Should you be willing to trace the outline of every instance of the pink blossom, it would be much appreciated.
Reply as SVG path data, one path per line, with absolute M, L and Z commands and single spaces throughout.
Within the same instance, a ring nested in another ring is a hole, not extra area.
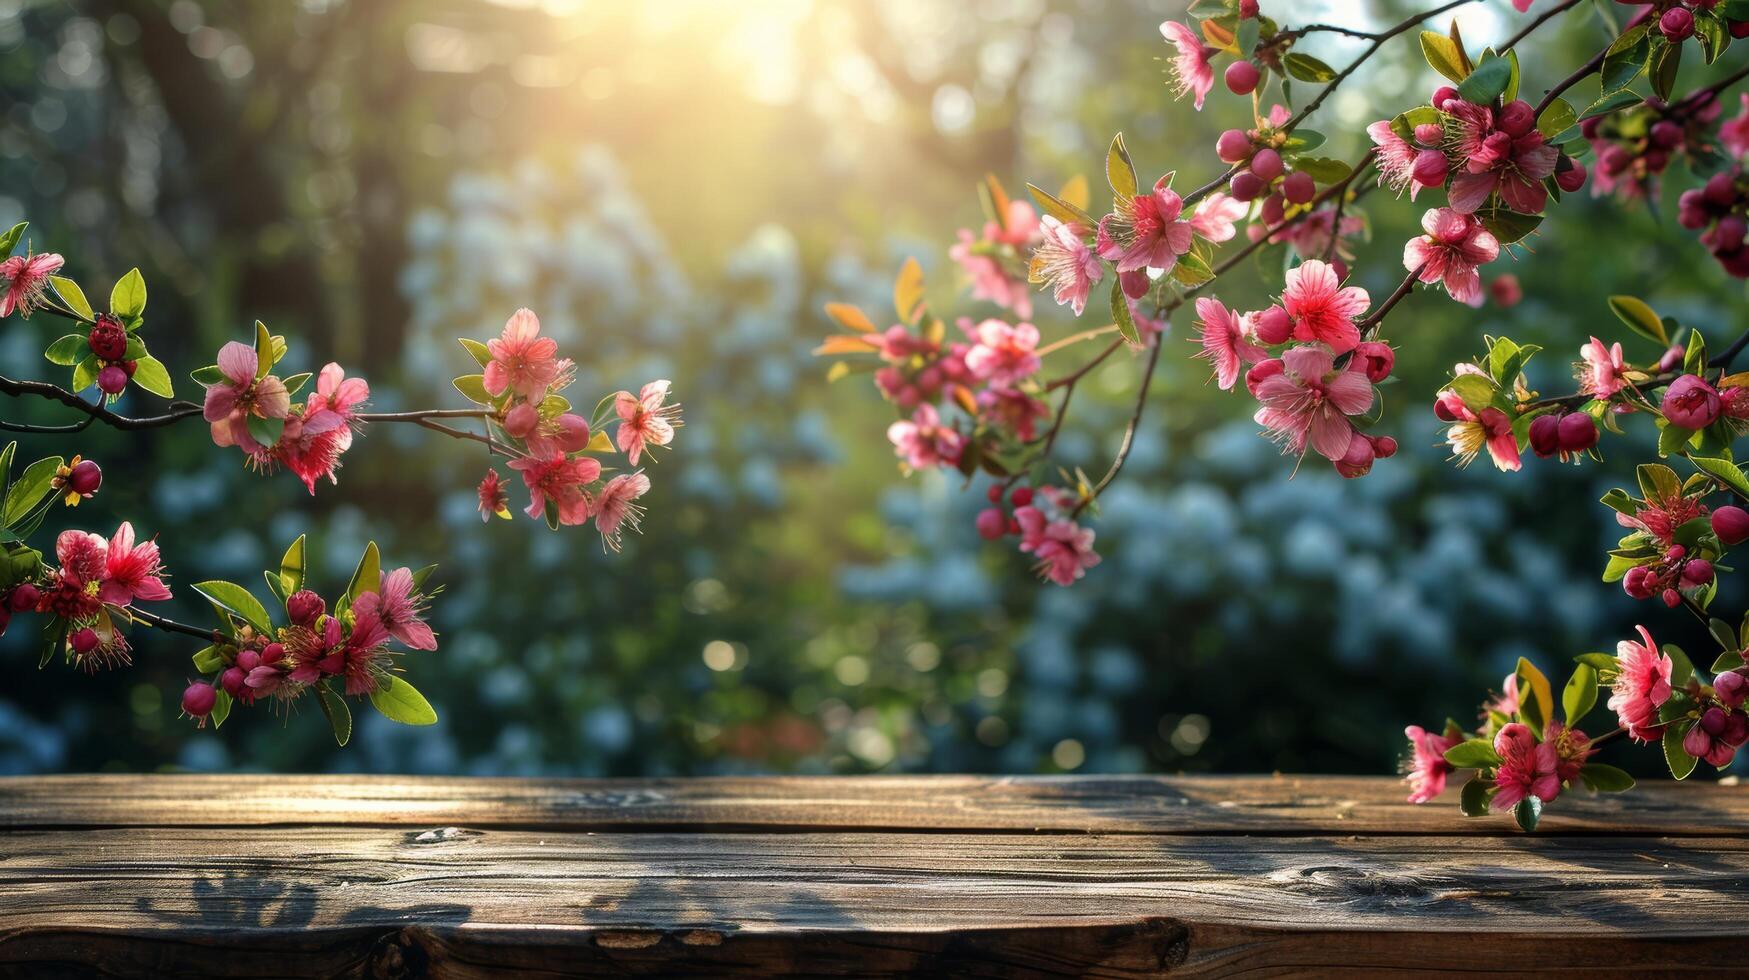
M 1436 398 L 1436 410 L 1441 417 L 1448 420 L 1447 441 L 1460 465 L 1467 466 L 1485 447 L 1496 468 L 1502 471 L 1518 471 L 1521 467 L 1521 458 L 1510 418 L 1497 407 L 1485 407 L 1478 413 L 1470 409 L 1456 392 L 1449 388 L 1441 391 Z
M 135 545 L 135 534 L 130 522 L 122 522 L 107 546 L 104 561 L 103 583 L 98 596 L 105 603 L 124 607 L 135 601 L 163 601 L 171 598 L 171 592 L 162 580 L 160 552 L 156 542 L 149 540 Z
M 1286 273 L 1282 304 L 1293 321 L 1295 338 L 1304 341 L 1317 341 L 1328 345 L 1333 353 L 1340 354 L 1354 349 L 1361 340 L 1354 319 L 1365 312 L 1370 302 L 1368 292 L 1360 287 L 1341 287 L 1333 266 L 1321 260 L 1311 259 Z
M 1236 233 L 1235 223 L 1246 215 L 1249 208 L 1248 204 L 1237 200 L 1225 193 L 1213 192 L 1197 204 L 1189 220 L 1191 228 L 1195 234 L 1210 242 L 1222 242 L 1232 239 Z
M 413 650 L 436 650 L 437 642 L 434 633 L 422 618 L 427 598 L 417 591 L 413 582 L 413 572 L 408 568 L 402 567 L 381 575 L 378 589 L 360 595 L 353 606 L 356 617 L 374 616 L 388 634 Z
M 602 469 L 599 461 L 587 456 L 572 458 L 564 456 L 527 456 L 511 460 L 508 466 L 521 473 L 532 498 L 525 511 L 531 518 L 541 518 L 549 500 L 557 507 L 559 523 L 563 525 L 581 525 L 590 518 L 590 501 L 584 487 L 599 478 Z
M 1341 460 L 1348 451 L 1354 429 L 1349 417 L 1367 412 L 1372 406 L 1375 391 L 1362 370 L 1334 368 L 1331 350 L 1320 345 L 1302 345 L 1290 348 L 1279 358 L 1284 369 L 1260 380 L 1255 391 L 1261 406 L 1254 417 L 1288 453 L 1302 456 L 1309 447 L 1332 461 Z
M 986 319 L 970 332 L 975 342 L 966 355 L 965 362 L 975 378 L 1002 387 L 1012 386 L 1040 370 L 1040 360 L 1036 352 L 1040 333 L 1032 324 L 1024 322 L 1012 325 L 998 319 Z
M 1578 781 L 1585 764 L 1595 750 L 1588 735 L 1579 729 L 1569 727 L 1560 721 L 1551 719 L 1545 726 L 1544 742 L 1554 747 L 1556 759 L 1556 772 L 1561 782 L 1570 785 Z
M 539 336 L 540 326 L 537 315 L 525 308 L 520 308 L 508 319 L 500 337 L 486 343 L 493 359 L 484 366 L 483 385 L 487 392 L 495 396 L 510 390 L 531 401 L 539 401 L 559 378 L 565 367 L 557 356 L 557 344 L 553 339 Z
M 1033 554 L 1037 560 L 1036 569 L 1040 576 L 1062 586 L 1067 586 L 1084 576 L 1087 569 L 1099 564 L 1102 558 L 1093 551 L 1095 532 L 1089 528 L 1081 528 L 1072 520 L 1065 518 L 1051 520 L 1038 508 L 1030 505 L 1017 507 L 1013 513 L 1021 531 L 1020 551 Z
M 387 645 L 390 635 L 373 608 L 355 612 L 354 624 L 343 649 L 343 664 L 345 693 L 354 696 L 368 694 L 375 690 L 381 677 L 385 672 L 383 665 L 387 652 Z
M 76 530 L 64 530 L 56 537 L 55 550 L 62 574 L 78 586 L 101 582 L 106 572 L 108 544 L 100 535 Z
M 970 280 L 973 298 L 990 301 L 1023 317 L 1031 316 L 1030 294 L 1023 282 L 1010 276 L 997 258 L 975 252 L 979 243 L 968 229 L 961 229 L 958 234 L 960 240 L 949 249 L 949 257 L 959 264 Z
M 1557 798 L 1561 789 L 1557 771 L 1558 759 L 1555 746 L 1546 742 L 1539 743 L 1528 726 L 1515 722 L 1506 725 L 1496 734 L 1494 746 L 1502 761 L 1495 774 L 1496 791 L 1490 806 L 1496 810 L 1508 810 L 1532 794 L 1545 803 Z
M 1175 264 L 1178 256 L 1190 251 L 1195 237 L 1191 223 L 1181 218 L 1183 206 L 1181 197 L 1171 190 L 1167 176 L 1159 179 L 1150 193 L 1127 196 L 1116 201 L 1114 212 L 1101 218 L 1097 231 L 1097 251 L 1100 256 L 1115 263 L 1116 272 L 1125 272 L 1147 268 L 1170 270 Z
M 1749 154 L 1749 93 L 1742 93 L 1740 97 L 1741 111 L 1739 115 L 1720 125 L 1718 132 L 1719 139 L 1730 156 L 1739 159 Z
M 511 516 L 508 507 L 508 499 L 502 478 L 495 469 L 489 468 L 477 488 L 477 493 L 482 522 L 488 522 L 493 515 L 509 520 Z
M 258 360 L 256 351 L 248 345 L 233 341 L 225 344 L 218 354 L 217 365 L 224 379 L 207 387 L 202 416 L 210 423 L 213 442 L 219 447 L 236 446 L 253 455 L 264 449 L 249 432 L 246 419 L 251 415 L 266 419 L 285 419 L 290 411 L 290 396 L 283 382 L 277 376 L 269 375 L 257 379 Z
M 889 426 L 888 437 L 895 447 L 896 454 L 913 470 L 920 470 L 939 465 L 952 466 L 957 465 L 963 448 L 963 438 L 956 428 L 942 424 L 936 408 L 926 403 L 917 407 L 911 419 L 896 421 Z
M 1214 85 L 1214 74 L 1211 62 L 1212 51 L 1204 45 L 1202 40 L 1189 26 L 1170 20 L 1162 23 L 1159 28 L 1162 35 L 1176 49 L 1176 53 L 1170 60 L 1175 96 L 1180 98 L 1193 91 L 1195 108 L 1200 111 L 1207 95 Z
M 1518 712 L 1520 708 L 1517 674 L 1513 673 L 1506 676 L 1502 683 L 1501 692 L 1483 705 L 1482 719 L 1486 720 L 1492 711 L 1510 717 Z
M 1508 208 L 1523 214 L 1539 214 L 1546 204 L 1547 192 L 1541 181 L 1552 174 L 1560 155 L 1557 149 L 1546 144 L 1543 135 L 1534 128 L 1534 115 L 1529 130 L 1515 135 L 1497 127 L 1499 122 L 1490 108 L 1455 99 L 1448 102 L 1446 111 L 1456 124 L 1456 159 L 1462 162 L 1452 179 L 1449 195 L 1450 207 L 1465 214 L 1476 212 L 1496 191 Z
M 615 409 L 621 421 L 616 431 L 616 443 L 632 465 L 636 466 L 646 446 L 666 446 L 674 439 L 674 429 L 680 425 L 680 404 L 664 405 L 671 383 L 665 379 L 646 383 L 635 397 L 628 391 L 620 391 L 616 398 Z
M 357 423 L 357 410 L 369 397 L 369 385 L 361 378 L 345 378 L 344 368 L 332 361 L 319 372 L 316 388 L 298 414 L 289 416 L 279 442 L 272 449 L 274 459 L 285 464 L 313 494 L 316 481 L 324 476 L 333 484 L 340 455 L 350 448 Z
M 1444 791 L 1448 775 L 1456 769 L 1444 757 L 1444 752 L 1463 741 L 1461 734 L 1449 735 L 1430 732 L 1417 725 L 1406 726 L 1405 734 L 1409 741 L 1409 753 L 1403 761 L 1404 780 L 1410 785 L 1409 803 L 1428 803 Z
M 1645 742 L 1661 736 L 1663 727 L 1657 709 L 1671 697 L 1673 661 L 1669 655 L 1661 653 L 1645 627 L 1636 626 L 1643 642 L 1620 641 L 1617 648 L 1618 672 L 1606 707 L 1616 712 L 1620 723 L 1634 740 Z
M 1051 409 L 1044 401 L 1015 388 L 992 388 L 981 389 L 975 396 L 981 417 L 994 426 L 1012 431 L 1023 441 L 1030 441 L 1037 437 L 1037 422 L 1050 416 Z
M 15 309 L 25 319 L 40 304 L 47 291 L 49 277 L 63 266 L 64 260 L 61 255 L 53 253 L 41 253 L 30 256 L 11 256 L 0 262 L 0 318 L 10 315 Z
M 1202 350 L 1197 356 L 1208 359 L 1214 366 L 1217 383 L 1222 390 L 1230 390 L 1237 381 L 1242 365 L 1256 363 L 1269 357 L 1267 352 L 1255 342 L 1255 328 L 1252 315 L 1230 311 L 1216 299 L 1205 297 L 1196 299 L 1199 333 Z
M 1625 368 L 1621 344 L 1617 342 L 1607 348 L 1594 335 L 1580 351 L 1582 360 L 1575 375 L 1582 391 L 1599 399 L 1608 399 L 1621 390 L 1625 384 L 1622 374 Z
M 1411 271 L 1419 270 L 1418 279 L 1424 283 L 1443 283 L 1451 298 L 1471 306 L 1480 306 L 1483 300 L 1478 266 L 1492 261 L 1498 256 L 1499 246 L 1495 237 L 1484 228 L 1479 218 L 1448 208 L 1436 208 L 1424 213 L 1421 222 L 1425 235 L 1410 240 L 1404 247 L 1404 267 Z
M 1321 208 L 1293 223 L 1270 234 L 1258 223 L 1247 227 L 1247 237 L 1254 242 L 1268 234 L 1271 244 L 1287 243 L 1301 259 L 1324 258 L 1334 251 L 1336 256 L 1352 260 L 1353 254 L 1345 239 L 1366 229 L 1366 221 L 1358 216 L 1349 213 L 1341 218 L 1339 234 L 1333 231 L 1337 224 L 1334 208 Z
M 1370 124 L 1365 130 L 1377 148 L 1375 158 L 1379 173 L 1379 182 L 1398 193 L 1408 189 L 1412 202 L 1422 188 L 1421 184 L 1413 179 L 1413 172 L 1420 150 L 1397 133 L 1387 119 Z
M 1050 214 L 1042 218 L 1044 235 L 1032 258 L 1029 269 L 1030 282 L 1051 285 L 1056 303 L 1070 305 L 1077 316 L 1084 312 L 1091 286 L 1103 278 L 1104 268 L 1098 257 L 1083 239 L 1084 229 L 1080 224 L 1064 224 Z
M 604 547 L 616 552 L 620 550 L 622 526 L 628 527 L 635 532 L 639 531 L 644 508 L 635 502 L 650 490 L 650 480 L 640 471 L 619 475 L 608 481 L 596 497 L 592 507 L 596 525 L 602 537 Z

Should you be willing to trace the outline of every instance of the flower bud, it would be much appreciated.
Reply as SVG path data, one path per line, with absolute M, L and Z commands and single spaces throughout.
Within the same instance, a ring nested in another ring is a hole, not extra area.
M 1395 455 L 1398 449 L 1398 442 L 1391 436 L 1380 436 L 1372 439 L 1376 458 L 1382 459 L 1389 458 Z
M 96 381 L 100 390 L 109 395 L 119 395 L 126 387 L 130 376 L 119 364 L 109 364 L 99 371 Z
M 539 412 L 532 404 L 520 403 L 508 411 L 502 423 L 507 434 L 516 439 L 525 439 L 536 431 L 539 424 Z
M 1414 181 L 1423 186 L 1433 187 L 1443 185 L 1449 172 L 1449 164 L 1444 153 L 1435 149 L 1423 149 L 1417 154 L 1412 167 L 1411 176 Z
M 1259 14 L 1259 0 L 1240 0 L 1239 9 L 1239 16 L 1241 20 L 1255 19 Z
M 1561 419 L 1557 413 L 1551 413 L 1538 416 L 1531 421 L 1528 431 L 1528 436 L 1531 447 L 1539 458 L 1547 458 L 1553 456 L 1561 450 L 1560 433 L 1560 425 Z
M 1313 200 L 1317 193 L 1316 182 L 1312 176 L 1302 171 L 1295 171 L 1284 178 L 1282 185 L 1282 195 L 1291 203 L 1302 205 L 1307 204 Z
M 1251 172 L 1265 182 L 1272 181 L 1284 173 L 1284 165 L 1279 153 L 1274 149 L 1265 147 L 1252 156 L 1249 167 Z
M 1260 78 L 1260 73 L 1256 66 L 1248 61 L 1236 61 L 1227 68 L 1224 74 L 1225 83 L 1231 92 L 1238 95 L 1249 95 L 1256 87 Z
M 1245 132 L 1238 129 L 1228 129 L 1218 137 L 1216 147 L 1218 157 L 1223 161 L 1232 164 L 1242 163 L 1250 158 L 1253 147 L 1251 137 Z
M 580 416 L 570 413 L 565 413 L 556 418 L 557 431 L 552 439 L 562 451 L 568 453 L 582 451 L 589 443 L 591 435 L 588 421 Z
M 1272 305 L 1259 313 L 1256 320 L 1256 332 L 1258 340 L 1265 345 L 1272 346 L 1286 342 L 1291 335 L 1293 328 L 1291 317 L 1281 305 Z
M 1688 9 L 1680 6 L 1668 8 L 1659 19 L 1659 28 L 1666 38 L 1673 42 L 1679 42 L 1691 36 L 1694 31 L 1694 16 Z
M 1675 588 L 1665 588 L 1661 595 L 1661 601 L 1669 608 L 1675 608 L 1681 604 L 1681 595 Z
M 235 663 L 245 674 L 261 665 L 261 652 L 251 649 L 243 649 L 238 653 Z
M 308 589 L 298 591 L 288 598 L 286 604 L 288 616 L 293 624 L 301 626 L 310 626 L 325 612 L 325 602 L 320 596 Z
M 285 657 L 285 649 L 282 643 L 272 642 L 264 646 L 260 655 L 260 664 L 266 666 L 276 665 Z
M 1582 412 L 1574 412 L 1566 415 L 1560 419 L 1558 428 L 1560 449 L 1570 453 L 1581 453 L 1589 450 L 1596 445 L 1599 439 L 1599 432 L 1595 422 L 1589 414 Z
M 1267 226 L 1273 226 L 1281 223 L 1285 216 L 1285 203 L 1282 194 L 1271 194 L 1264 202 L 1259 212 L 1262 223 Z
M 1693 559 L 1684 563 L 1681 576 L 1684 584 L 1691 587 L 1703 586 L 1714 578 L 1714 569 L 1711 563 L 1704 559 Z
M 1648 566 L 1636 566 L 1630 568 L 1622 580 L 1624 592 L 1632 598 L 1642 600 L 1650 598 L 1657 589 L 1656 575 Z
M 196 718 L 206 718 L 216 705 L 217 691 L 212 685 L 204 683 L 194 683 L 187 687 L 182 698 L 182 710 L 187 714 Z
M 1444 109 L 1446 102 L 1459 98 L 1459 93 L 1455 87 L 1447 85 L 1436 88 L 1429 102 L 1436 109 Z
M 1012 503 L 1016 508 L 1028 506 L 1033 502 L 1034 496 L 1034 490 L 1030 487 L 1022 486 L 1014 489 L 1010 497 Z
M 1281 375 L 1284 371 L 1284 363 L 1278 358 L 1272 358 L 1258 363 L 1248 370 L 1245 377 L 1247 388 L 1254 397 L 1256 397 L 1259 385 L 1270 377 Z
M 1686 353 L 1685 345 L 1672 345 L 1661 356 L 1657 365 L 1659 372 L 1666 372 L 1673 371 L 1683 363 Z
M 1360 365 L 1369 381 L 1375 384 L 1383 382 L 1390 374 L 1394 365 L 1394 351 L 1388 344 L 1377 341 L 1367 341 L 1359 344 L 1352 355 L 1355 363 Z
M 1749 694 L 1749 679 L 1742 673 L 1735 671 L 1728 671 L 1717 676 L 1713 684 L 1718 700 L 1727 707 L 1735 708 L 1741 705 Z
M 1425 147 L 1438 147 L 1444 140 L 1444 129 L 1439 123 L 1424 123 L 1415 127 L 1412 134 L 1416 142 Z
M 99 638 L 95 630 L 89 627 L 85 627 L 73 632 L 69 637 L 69 644 L 76 655 L 82 656 L 89 653 L 99 645 Z
M 97 492 L 102 483 L 102 470 L 95 461 L 85 459 L 73 466 L 70 471 L 67 484 L 71 490 L 81 496 L 87 497 Z
M 109 314 L 98 314 L 87 337 L 89 348 L 98 359 L 111 362 L 123 360 L 126 352 L 128 339 L 123 323 Z
M 1720 399 L 1716 390 L 1699 376 L 1688 374 L 1676 379 L 1666 390 L 1662 398 L 1660 408 L 1670 424 L 1690 431 L 1702 429 L 1716 421 L 1721 409 Z
M 1749 539 L 1749 511 L 1734 505 L 1726 505 L 1714 509 L 1710 515 L 1711 527 L 1719 539 L 1728 546 L 1734 546 Z
M 1664 149 L 1670 149 L 1675 147 L 1683 141 L 1683 127 L 1671 119 L 1663 119 L 1653 124 L 1649 131 L 1649 139 L 1652 144 Z
M 1334 467 L 1341 476 L 1352 479 L 1364 476 L 1370 472 L 1376 455 L 1372 442 L 1363 434 L 1357 431 L 1352 433 L 1348 447 L 1342 458 L 1332 462 Z
M 1247 202 L 1254 200 L 1263 193 L 1266 186 L 1265 181 L 1257 175 L 1249 171 L 1244 171 L 1235 175 L 1230 182 L 1230 189 L 1231 195 L 1236 201 Z
M 1683 749 L 1690 755 L 1699 758 L 1706 756 L 1713 746 L 1713 739 L 1700 724 L 1695 724 L 1685 735 L 1682 742 Z
M 999 508 L 989 507 L 980 511 L 976 518 L 976 529 L 981 538 L 988 540 L 997 540 L 1006 533 L 1007 517 Z
M 1525 100 L 1514 100 L 1501 111 L 1498 121 L 1499 128 L 1514 138 L 1526 135 L 1536 127 L 1536 113 L 1534 108 Z
M 33 584 L 27 582 L 18 585 L 10 592 L 7 598 L 7 607 L 12 612 L 25 612 L 34 610 L 40 600 L 41 594 L 39 589 Z
M 1137 269 L 1119 273 L 1118 277 L 1120 285 L 1126 297 L 1133 299 L 1140 299 L 1147 294 L 1152 285 L 1152 281 L 1148 276 L 1145 270 Z
M 1720 172 L 1710 176 L 1701 189 L 1701 196 L 1706 203 L 1722 208 L 1730 206 L 1736 202 L 1737 194 L 1734 175 L 1729 172 Z
M 233 666 L 228 668 L 221 674 L 220 682 L 227 694 L 233 697 L 239 696 L 245 687 L 246 673 L 241 667 Z
M 1614 144 L 1608 144 L 1598 151 L 1599 167 L 1604 174 L 1611 176 L 1616 176 L 1626 171 L 1631 165 L 1633 161 L 1633 155 L 1620 145 Z
M 1734 711 L 1728 716 L 1725 732 L 1721 735 L 1721 740 L 1734 748 L 1742 746 L 1745 741 L 1749 741 L 1749 717 L 1738 711 Z
M 1585 185 L 1588 175 L 1587 169 L 1583 163 L 1568 157 L 1561 157 L 1566 166 L 1558 166 L 1554 176 L 1557 186 L 1564 192 L 1570 193 L 1578 191 Z

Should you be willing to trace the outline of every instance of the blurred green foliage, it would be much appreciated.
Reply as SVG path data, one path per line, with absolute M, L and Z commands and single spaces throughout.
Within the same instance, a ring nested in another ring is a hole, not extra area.
M 933 478 L 900 483 L 883 432 L 890 413 L 862 379 L 829 386 L 807 351 L 827 326 L 819 304 L 841 298 L 883 310 L 891 273 L 906 254 L 923 259 L 937 310 L 969 313 L 944 254 L 956 228 L 978 220 L 973 184 L 985 173 L 1050 185 L 1097 167 L 1119 129 L 1147 179 L 1170 168 L 1197 182 L 1216 172 L 1214 136 L 1240 121 L 1241 101 L 1217 92 L 1202 115 L 1170 100 L 1162 76 L 1159 4 L 997 0 L 962 5 L 819 0 L 645 5 L 469 0 L 302 0 L 268 4 L 94 0 L 76 5 L 0 0 L 0 227 L 28 215 L 34 246 L 65 252 L 72 274 L 99 284 L 138 264 L 152 286 L 152 346 L 178 379 L 258 317 L 292 339 L 291 371 L 336 359 L 370 379 L 379 410 L 454 403 L 447 379 L 468 367 L 454 337 L 494 335 L 513 308 L 528 304 L 583 368 L 576 391 L 603 392 L 669 376 L 688 411 L 677 449 L 652 468 L 651 519 L 622 556 L 604 557 L 593 535 L 476 520 L 471 490 L 487 462 L 475 447 L 414 431 L 372 430 L 313 498 L 288 477 L 258 478 L 192 428 L 26 441 L 25 450 L 101 459 L 109 478 L 98 500 L 50 520 L 106 531 L 124 517 L 159 537 L 176 582 L 253 577 L 299 532 L 311 532 L 313 581 L 338 589 L 367 536 L 396 564 L 439 563 L 441 649 L 411 666 L 444 721 L 412 732 L 364 718 L 350 748 L 337 752 L 321 719 L 241 713 L 216 734 L 175 718 L 187 651 L 169 637 L 142 638 L 135 668 L 90 678 L 32 670 L 26 630 L 0 640 L 14 677 L 0 704 L 0 768 L 15 771 L 160 767 L 643 774 L 770 770 L 1389 770 L 1403 724 L 1464 716 L 1521 654 L 1562 675 L 1572 653 L 1608 648 L 1642 615 L 1661 639 L 1704 644 L 1689 624 L 1633 605 L 1597 578 L 1613 526 L 1595 499 L 1631 461 L 1624 446 L 1601 471 L 1533 462 L 1518 476 L 1451 469 L 1426 406 L 1452 361 L 1479 355 L 1484 331 L 1547 345 L 1532 381 L 1559 391 L 1564 362 L 1588 334 L 1615 332 L 1603 296 L 1630 291 L 1724 341 L 1741 295 L 1657 209 L 1572 196 L 1525 253 L 1485 271 L 1519 274 L 1528 298 L 1515 309 L 1473 311 L 1424 293 L 1393 316 L 1387 338 L 1402 349 L 1385 421 L 1405 449 L 1357 483 L 1310 464 L 1298 474 L 1254 433 L 1242 400 L 1207 387 L 1178 321 L 1132 462 L 1097 526 L 1107 562 L 1072 591 L 1036 584 L 1019 555 L 977 541 L 971 519 L 983 497 Z M 1363 125 L 1421 98 L 1436 82 L 1410 40 L 1392 46 L 1322 111 L 1332 156 L 1358 156 Z M 1060 445 L 1068 461 L 1099 472 L 1114 451 L 1139 369 L 1124 357 L 1096 372 Z M 1355 275 L 1379 297 L 1395 284 L 1421 209 L 1375 193 Z M 1527 89 L 1548 85 L 1602 43 L 1587 6 L 1547 28 L 1525 66 Z M 45 377 L 50 325 L 7 320 L 0 342 L 6 373 Z M 1293 18 L 1388 23 L 1405 5 L 1294 4 Z M 1219 289 L 1231 306 L 1257 306 L 1281 259 L 1266 249 L 1259 267 Z M 1479 43 L 1512 30 L 1508 4 L 1465 9 L 1465 34 Z M 1319 56 L 1346 64 L 1359 42 L 1320 34 Z M 8 404 L 7 418 L 60 421 L 52 406 Z M 1051 307 L 1038 318 L 1048 338 L 1077 327 Z

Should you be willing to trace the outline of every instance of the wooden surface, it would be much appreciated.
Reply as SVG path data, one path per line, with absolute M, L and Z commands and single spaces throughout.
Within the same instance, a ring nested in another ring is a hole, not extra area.
M 241 776 L 73 776 L 0 779 L 0 973 L 7 975 L 349 975 L 362 977 L 595 974 L 889 974 L 1153 976 L 1437 970 L 1642 976 L 1749 965 L 1749 792 L 1734 786 L 1648 784 L 1626 795 L 1558 800 L 1535 838 L 1516 833 L 1505 819 L 1464 820 L 1450 800 L 1412 808 L 1395 780 L 1331 777 L 809 778 L 607 781 Z

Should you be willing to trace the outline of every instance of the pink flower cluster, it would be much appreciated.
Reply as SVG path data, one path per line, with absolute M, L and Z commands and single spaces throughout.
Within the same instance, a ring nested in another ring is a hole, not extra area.
M 973 298 L 987 301 L 1010 311 L 1021 320 L 1032 316 L 1032 300 L 1026 280 L 1026 257 L 1042 240 L 1042 226 L 1035 210 L 1026 201 L 1006 201 L 996 218 L 986 221 L 980 238 L 965 228 L 958 232 L 958 242 L 949 248 L 949 257 L 959 265 L 968 277 Z
M 59 568 L 42 570 L 41 577 L 13 585 L 0 602 L 0 634 L 14 614 L 31 612 L 52 615 L 65 627 L 68 654 L 74 663 L 86 671 L 129 663 L 129 645 L 114 621 L 126 613 L 111 614 L 110 609 L 125 610 L 136 602 L 160 602 L 172 597 L 164 581 L 159 549 L 155 541 L 137 542 L 132 525 L 124 521 L 110 539 L 80 530 L 65 530 L 56 538 L 55 553 Z
M 369 385 L 361 378 L 346 378 L 344 370 L 337 362 L 325 365 L 317 377 L 315 389 L 303 405 L 294 405 L 286 382 L 262 368 L 257 349 L 233 340 L 222 347 L 216 360 L 219 379 L 206 388 L 203 411 L 216 446 L 235 446 L 247 454 L 252 465 L 266 473 L 281 465 L 296 475 L 312 494 L 321 477 L 337 483 L 335 473 L 342 455 L 351 447 L 355 430 L 361 425 L 357 413 L 369 396 Z
M 1095 531 L 1078 524 L 1074 519 L 1076 503 L 1074 495 L 1060 488 L 1047 486 L 1035 491 L 1027 487 L 1018 487 L 1006 493 L 1001 485 L 990 487 L 989 496 L 992 506 L 980 512 L 976 521 L 980 535 L 991 541 L 1010 535 L 1019 536 L 1019 551 L 1034 558 L 1034 567 L 1040 577 L 1062 586 L 1068 586 L 1082 578 L 1087 570 L 1099 564 L 1102 558 L 1093 550 Z M 1006 514 L 1003 509 L 1005 498 L 1013 510 Z

